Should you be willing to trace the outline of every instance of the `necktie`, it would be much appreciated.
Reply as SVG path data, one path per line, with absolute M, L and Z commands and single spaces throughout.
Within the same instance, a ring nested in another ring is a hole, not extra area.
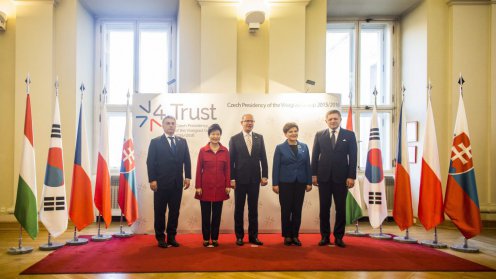
M 331 141 L 331 146 L 333 150 L 334 150 L 336 142 L 336 137 L 335 135 L 336 131 L 334 130 L 332 130 Z
M 249 154 L 251 155 L 252 149 L 252 139 L 250 135 L 248 133 L 246 136 L 246 142 Z
M 174 155 L 176 155 L 176 151 L 177 151 L 176 145 L 174 139 L 174 137 L 168 137 L 170 140 L 171 144 L 171 148 Z

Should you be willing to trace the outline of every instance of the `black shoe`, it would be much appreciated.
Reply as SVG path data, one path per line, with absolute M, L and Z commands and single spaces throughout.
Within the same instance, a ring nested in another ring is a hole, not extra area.
M 291 246 L 293 243 L 292 239 L 288 237 L 285 237 L 284 240 L 284 245 L 289 246 Z
M 244 244 L 244 243 L 242 238 L 237 238 L 236 241 L 236 245 L 241 246 L 245 245 Z
M 158 241 L 158 247 L 163 248 L 168 248 L 168 246 L 166 242 L 164 241 Z
M 219 245 L 218 241 L 216 240 L 212 240 L 212 246 L 214 247 L 218 247 Z
M 203 240 L 203 245 L 204 247 L 208 247 L 210 244 L 211 243 L 207 240 L 205 240 L 204 242 Z
M 174 247 L 178 247 L 181 245 L 174 239 L 176 238 L 168 238 L 167 244 L 172 246 Z
M 302 244 L 300 240 L 296 237 L 294 238 L 293 238 L 292 242 L 297 246 L 302 246 Z
M 319 241 L 318 245 L 321 246 L 329 245 L 330 243 L 330 238 L 328 237 L 321 237 L 323 238 Z
M 260 246 L 264 245 L 263 244 L 263 242 L 262 242 L 257 238 L 252 238 L 254 239 L 250 239 L 249 242 L 249 243 L 254 244 Z
M 345 248 L 346 246 L 342 239 L 336 239 L 335 241 L 335 245 L 342 248 Z

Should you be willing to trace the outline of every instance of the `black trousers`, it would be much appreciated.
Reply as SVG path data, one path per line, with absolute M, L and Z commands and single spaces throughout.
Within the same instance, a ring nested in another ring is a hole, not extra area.
M 204 241 L 213 240 L 218 240 L 221 217 L 222 211 L 223 201 L 215 202 L 200 201 L 201 208 L 202 222 L 202 232 Z
M 333 181 L 323 182 L 319 181 L 319 191 L 320 213 L 320 230 L 322 237 L 330 237 L 330 211 L 332 203 L 332 197 L 334 197 L 336 214 L 336 217 L 334 229 L 334 235 L 336 239 L 342 239 L 344 235 L 345 230 L 346 208 L 346 198 L 348 190 L 345 184 L 340 184 L 332 182 Z
M 165 216 L 167 208 L 169 209 L 167 227 L 167 233 L 168 237 L 173 237 L 177 234 L 177 230 L 179 214 L 180 205 L 182 196 L 182 187 L 174 188 L 161 188 L 159 187 L 155 193 L 154 191 L 154 226 L 156 239 L 159 241 L 165 241 L 165 233 L 164 235 L 166 217 Z
M 260 187 L 259 183 L 253 183 L 249 184 L 241 184 L 237 185 L 234 193 L 235 201 L 234 217 L 235 229 L 236 238 L 244 238 L 244 211 L 246 199 L 248 199 L 248 216 L 249 222 L 248 231 L 249 239 L 254 239 L 258 237 L 258 203 Z
M 302 208 L 305 194 L 306 184 L 297 182 L 291 183 L 287 183 L 279 182 L 279 199 L 281 207 L 281 214 L 282 236 L 287 237 L 293 238 L 299 236 L 299 231 L 301 223 Z

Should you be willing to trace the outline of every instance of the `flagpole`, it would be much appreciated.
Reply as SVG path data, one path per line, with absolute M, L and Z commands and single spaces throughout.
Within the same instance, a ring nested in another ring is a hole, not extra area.
M 468 240 L 465 236 L 464 239 L 464 243 L 462 244 L 455 244 L 451 246 L 450 245 L 450 249 L 461 252 L 470 253 L 478 253 L 479 251 L 479 249 L 475 247 L 469 247 L 468 244 Z M 465 81 L 462 76 L 461 72 L 460 71 L 458 83 L 459 85 L 459 92 L 461 96 L 462 100 L 463 98 L 463 85 L 465 82 Z
M 442 249 L 447 248 L 447 244 L 440 242 L 438 242 L 438 238 L 437 227 L 436 225 L 434 228 L 434 240 L 428 240 L 420 241 L 420 244 L 426 246 L 434 248 Z M 427 87 L 427 93 L 429 102 L 430 102 L 431 96 L 432 85 L 430 79 L 429 79 Z
M 33 251 L 33 247 L 29 246 L 22 246 L 22 230 L 23 228 L 21 223 L 20 225 L 20 229 L 18 241 L 18 247 L 13 247 L 9 248 L 8 253 L 9 254 L 14 255 L 21 254 L 25 254 L 29 253 Z M 28 97 L 30 93 L 29 86 L 31 82 L 30 76 L 29 71 L 25 80 L 26 88 L 26 94 Z
M 133 236 L 133 234 L 132 233 L 128 233 L 123 230 L 123 210 L 121 207 L 120 222 L 120 232 L 112 235 L 115 237 L 120 238 L 128 238 Z M 130 96 L 130 92 L 128 88 L 127 96 L 126 113 L 126 125 L 128 125 L 127 120 L 128 122 L 129 104 Z M 127 191 L 124 186 L 123 192 L 124 196 L 123 198 L 125 203 L 127 202 L 126 195 L 127 195 Z M 124 143 L 126 140 L 126 134 L 124 137 Z M 127 126 L 126 128 L 125 130 L 127 130 Z M 128 131 L 124 132 L 126 133 Z
M 379 225 L 380 230 L 380 233 L 378 234 L 369 234 L 369 238 L 370 237 L 375 239 L 388 240 L 392 238 L 392 236 L 388 234 L 384 234 L 382 230 L 382 222 L 380 226 Z M 373 93 L 372 93 L 374 96 L 374 107 L 376 110 L 377 106 L 377 98 L 378 92 L 375 86 Z M 382 165 L 382 162 L 381 163 Z
M 52 242 L 52 236 L 50 232 L 48 232 L 48 236 L 47 243 L 40 245 L 39 249 L 43 251 L 49 251 L 58 249 L 66 245 L 63 243 Z M 58 98 L 59 94 L 59 84 L 58 75 L 54 84 L 55 90 L 55 97 Z
M 404 243 L 408 244 L 413 243 L 417 243 L 417 240 L 409 237 L 409 228 L 406 228 L 405 236 L 397 236 L 393 238 L 393 240 L 400 243 Z M 400 119 L 399 123 L 400 129 L 407 128 L 402 126 L 403 124 L 403 116 L 404 118 L 403 112 L 403 108 L 405 100 L 405 95 L 406 89 L 403 83 L 402 85 L 402 97 L 400 113 Z M 401 153 L 402 147 L 402 141 L 398 142 L 398 150 L 401 150 L 397 153 Z M 409 161 L 404 163 L 409 164 Z M 398 162 L 395 163 L 398 164 Z
M 359 217 L 356 221 L 355 226 L 355 230 L 346 232 L 347 237 L 348 236 L 363 237 L 367 235 L 367 234 L 360 231 L 359 228 Z M 352 95 L 351 86 L 350 84 L 349 101 L 349 105 L 351 109 L 352 106 Z M 353 117 L 353 115 L 348 115 L 348 118 Z M 359 185 L 356 185 L 356 187 L 359 187 Z M 349 192 L 349 189 L 348 190 Z M 361 205 L 361 202 L 360 203 Z
M 84 238 L 78 238 L 77 233 L 77 228 L 78 227 L 74 226 L 74 230 L 73 239 L 66 242 L 66 244 L 70 246 L 74 246 L 83 245 L 88 243 L 88 239 Z M 85 88 L 84 83 L 81 83 L 80 90 L 81 105 L 81 109 L 82 109 L 83 99 Z M 78 127 L 78 129 L 81 129 L 83 127 Z
M 99 209 L 98 222 L 98 231 L 97 235 L 93 236 L 92 236 L 91 240 L 93 241 L 100 242 L 106 241 L 111 239 L 113 237 L 110 235 L 105 235 L 101 234 L 101 223 L 102 215 Z M 100 127 L 101 127 L 102 123 L 102 115 L 101 113 L 102 109 L 106 104 L 106 98 L 107 92 L 106 87 L 104 87 L 101 94 L 100 95 Z M 99 132 L 101 133 L 101 128 Z M 101 137 L 101 135 L 100 133 L 100 137 Z

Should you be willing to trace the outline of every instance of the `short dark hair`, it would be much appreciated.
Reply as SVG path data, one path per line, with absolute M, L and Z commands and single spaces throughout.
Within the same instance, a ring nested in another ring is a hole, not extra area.
M 296 128 L 298 132 L 299 130 L 299 129 L 298 125 L 294 122 L 290 122 L 286 123 L 283 127 L 283 132 L 286 134 L 290 129 L 295 128 Z
M 168 119 L 173 119 L 174 121 L 175 122 L 176 122 L 176 118 L 174 116 L 170 115 L 166 115 L 162 120 L 162 125 L 164 125 L 165 120 Z
M 215 123 L 215 124 L 210 125 L 208 128 L 208 135 L 209 135 L 214 131 L 219 131 L 222 136 L 222 129 L 221 129 L 220 125 Z
M 338 114 L 340 118 L 342 118 L 341 113 L 339 110 L 329 110 L 326 114 L 325 118 L 327 119 L 327 117 L 331 114 Z

